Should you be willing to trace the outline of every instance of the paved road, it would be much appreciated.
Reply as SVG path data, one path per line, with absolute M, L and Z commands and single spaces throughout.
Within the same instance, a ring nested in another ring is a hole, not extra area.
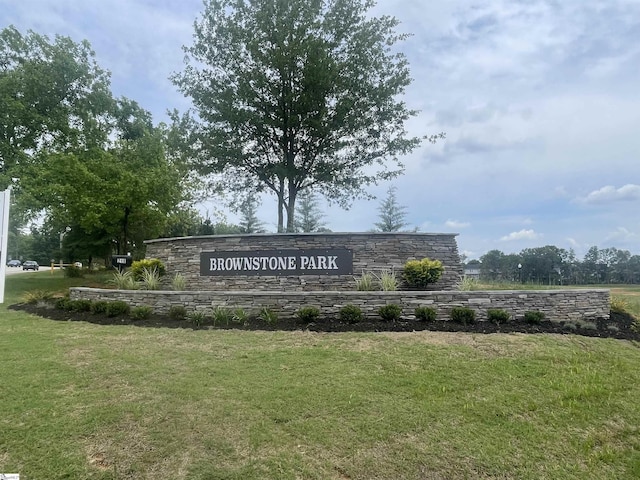
M 18 274 L 31 274 L 45 272 L 50 272 L 51 269 L 49 265 L 45 266 L 40 265 L 40 269 L 37 273 L 32 270 L 23 270 L 22 267 L 5 267 L 6 276 Z M 55 267 L 56 269 L 60 267 Z

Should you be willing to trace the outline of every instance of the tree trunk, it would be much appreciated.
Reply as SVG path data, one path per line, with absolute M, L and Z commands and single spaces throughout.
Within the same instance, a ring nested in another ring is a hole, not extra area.
M 278 218 L 277 233 L 284 233 L 284 212 L 283 212 L 285 204 L 284 203 L 284 179 L 280 179 L 279 190 L 277 194 L 278 198 Z
M 288 198 L 288 202 L 286 206 L 287 214 L 287 233 L 295 233 L 295 203 L 297 195 L 297 191 L 294 185 L 293 181 L 289 181 L 288 190 L 289 195 Z

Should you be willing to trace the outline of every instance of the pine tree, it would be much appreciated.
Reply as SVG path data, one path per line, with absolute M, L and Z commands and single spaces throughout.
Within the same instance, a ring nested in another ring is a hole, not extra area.
M 325 222 L 323 222 L 324 215 L 319 207 L 317 198 L 311 191 L 305 191 L 300 194 L 299 201 L 297 208 L 295 226 L 297 232 L 314 232 L 327 231 Z
M 406 216 L 406 207 L 399 205 L 396 196 L 396 187 L 390 187 L 387 191 L 387 195 L 378 208 L 380 221 L 375 224 L 376 230 L 382 232 L 394 232 L 398 231 L 408 224 L 405 220 Z

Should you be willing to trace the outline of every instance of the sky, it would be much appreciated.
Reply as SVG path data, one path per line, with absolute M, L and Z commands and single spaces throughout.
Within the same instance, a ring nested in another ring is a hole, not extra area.
M 378 220 L 378 207 L 390 186 L 396 187 L 399 204 L 406 207 L 407 228 L 423 232 L 458 233 L 458 250 L 472 260 L 495 248 L 509 254 L 547 245 L 573 250 L 580 259 L 591 246 L 618 248 L 640 253 L 640 0 L 379 0 L 371 14 L 395 16 L 401 23 L 397 30 L 413 35 L 398 47 L 407 56 L 414 81 L 407 89 L 403 101 L 421 112 L 406 125 L 413 136 L 444 132 L 447 138 L 433 145 L 427 143 L 401 159 L 407 168 L 403 177 L 369 188 L 378 200 L 356 201 L 348 211 L 324 204 L 326 226 L 334 231 L 370 231 Z M 131 98 L 153 114 L 155 122 L 167 121 L 167 109 L 187 110 L 191 105 L 168 78 L 185 67 L 182 46 L 193 44 L 193 24 L 203 11 L 201 0 L 0 0 L 0 29 L 12 24 L 24 33 L 29 29 L 53 37 L 56 33 L 92 43 L 98 65 L 110 71 L 113 95 Z M 258 214 L 268 230 L 276 230 L 276 198 L 266 196 Z M 204 213 L 216 212 L 221 199 L 210 199 L 200 206 Z M 237 219 L 229 212 L 228 221 Z

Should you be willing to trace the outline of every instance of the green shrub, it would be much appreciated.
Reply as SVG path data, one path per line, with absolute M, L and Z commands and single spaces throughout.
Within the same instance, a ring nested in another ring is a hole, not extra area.
M 488 321 L 495 323 L 497 325 L 503 324 L 509 322 L 510 318 L 511 318 L 510 313 L 503 309 L 488 309 L 487 312 Z
M 41 302 L 47 302 L 53 298 L 53 294 L 51 291 L 43 290 L 32 290 L 24 293 L 22 297 L 24 302 L 28 304 L 35 304 Z
M 160 286 L 160 275 L 157 269 L 155 267 L 150 269 L 143 268 L 142 273 L 142 278 L 141 280 L 145 290 L 158 290 Z
M 91 303 L 90 313 L 95 314 L 106 314 L 108 306 L 108 302 L 106 301 L 95 301 Z
M 524 315 L 524 320 L 526 323 L 533 324 L 540 324 L 544 318 L 545 316 L 543 312 L 537 311 L 526 311 Z
M 475 311 L 468 307 L 457 306 L 452 308 L 450 316 L 453 321 L 464 324 L 464 325 L 471 324 L 475 322 Z
M 134 278 L 137 281 L 143 281 L 143 272 L 146 268 L 146 270 L 151 271 L 155 268 L 159 276 L 163 276 L 166 270 L 164 264 L 158 259 L 141 259 L 133 262 L 130 268 Z
M 206 314 L 202 311 L 197 311 L 197 310 L 188 314 L 187 318 L 188 318 L 195 327 L 199 327 L 203 324 L 206 319 Z
M 300 308 L 297 313 L 297 316 L 300 321 L 308 323 L 309 322 L 313 322 L 317 320 L 320 315 L 320 309 L 314 306 L 306 306 Z
M 437 260 L 432 260 L 428 258 L 424 258 L 421 260 L 410 260 L 405 263 L 403 273 L 403 278 L 407 285 L 412 288 L 426 289 L 428 285 L 437 282 L 445 271 L 441 261 Z
M 111 302 L 107 302 L 106 315 L 109 317 L 114 317 L 122 315 L 125 315 L 129 313 L 130 308 L 129 304 L 123 301 L 113 301 Z
M 54 305 L 56 309 L 70 311 L 72 310 L 71 305 L 71 301 L 69 297 L 62 297 L 57 299 L 56 298 Z
M 437 317 L 437 313 L 435 308 L 426 306 L 420 306 L 415 308 L 415 315 L 418 320 L 429 322 L 434 322 Z
M 91 308 L 91 301 L 86 299 L 79 299 L 77 300 L 71 300 L 68 305 L 70 310 L 80 312 L 89 312 Z
M 182 305 L 172 305 L 169 309 L 169 317 L 174 320 L 183 320 L 187 317 L 187 313 L 186 308 Z
M 212 318 L 214 325 L 222 325 L 220 324 L 228 325 L 233 319 L 233 314 L 228 308 L 217 306 L 212 310 Z
M 361 276 L 355 279 L 356 291 L 371 291 L 378 290 L 372 274 L 367 272 L 363 272 Z
M 241 308 L 237 308 L 233 311 L 232 320 L 234 322 L 244 324 L 249 319 L 249 315 Z
M 176 273 L 173 278 L 172 281 L 172 287 L 174 291 L 184 291 L 186 287 L 186 280 L 184 276 L 180 273 Z
M 350 304 L 342 307 L 339 312 L 339 317 L 340 321 L 350 323 L 357 323 L 363 320 L 364 316 L 361 308 L 355 305 Z
M 612 296 L 610 299 L 610 309 L 612 312 L 624 314 L 629 312 L 629 305 L 628 301 L 624 298 L 619 296 Z
M 378 310 L 378 315 L 385 321 L 395 321 L 399 320 L 402 314 L 402 308 L 398 305 L 394 304 L 382 305 Z
M 82 278 L 83 276 L 83 270 L 80 268 L 74 265 L 68 265 L 68 266 L 64 268 L 64 276 L 68 278 Z
M 130 316 L 135 320 L 143 320 L 148 318 L 152 315 L 153 311 L 152 307 L 148 306 L 137 306 L 131 309 Z
M 263 307 L 260 311 L 259 316 L 264 322 L 270 325 L 276 324 L 278 320 L 278 316 L 276 312 L 267 307 Z
M 399 283 L 397 277 L 393 271 L 383 271 L 378 279 L 380 287 L 382 291 L 397 291 Z
M 134 290 L 138 289 L 138 284 L 134 278 L 132 271 L 125 271 L 121 272 L 116 270 L 113 275 L 111 282 L 117 289 L 122 290 Z

